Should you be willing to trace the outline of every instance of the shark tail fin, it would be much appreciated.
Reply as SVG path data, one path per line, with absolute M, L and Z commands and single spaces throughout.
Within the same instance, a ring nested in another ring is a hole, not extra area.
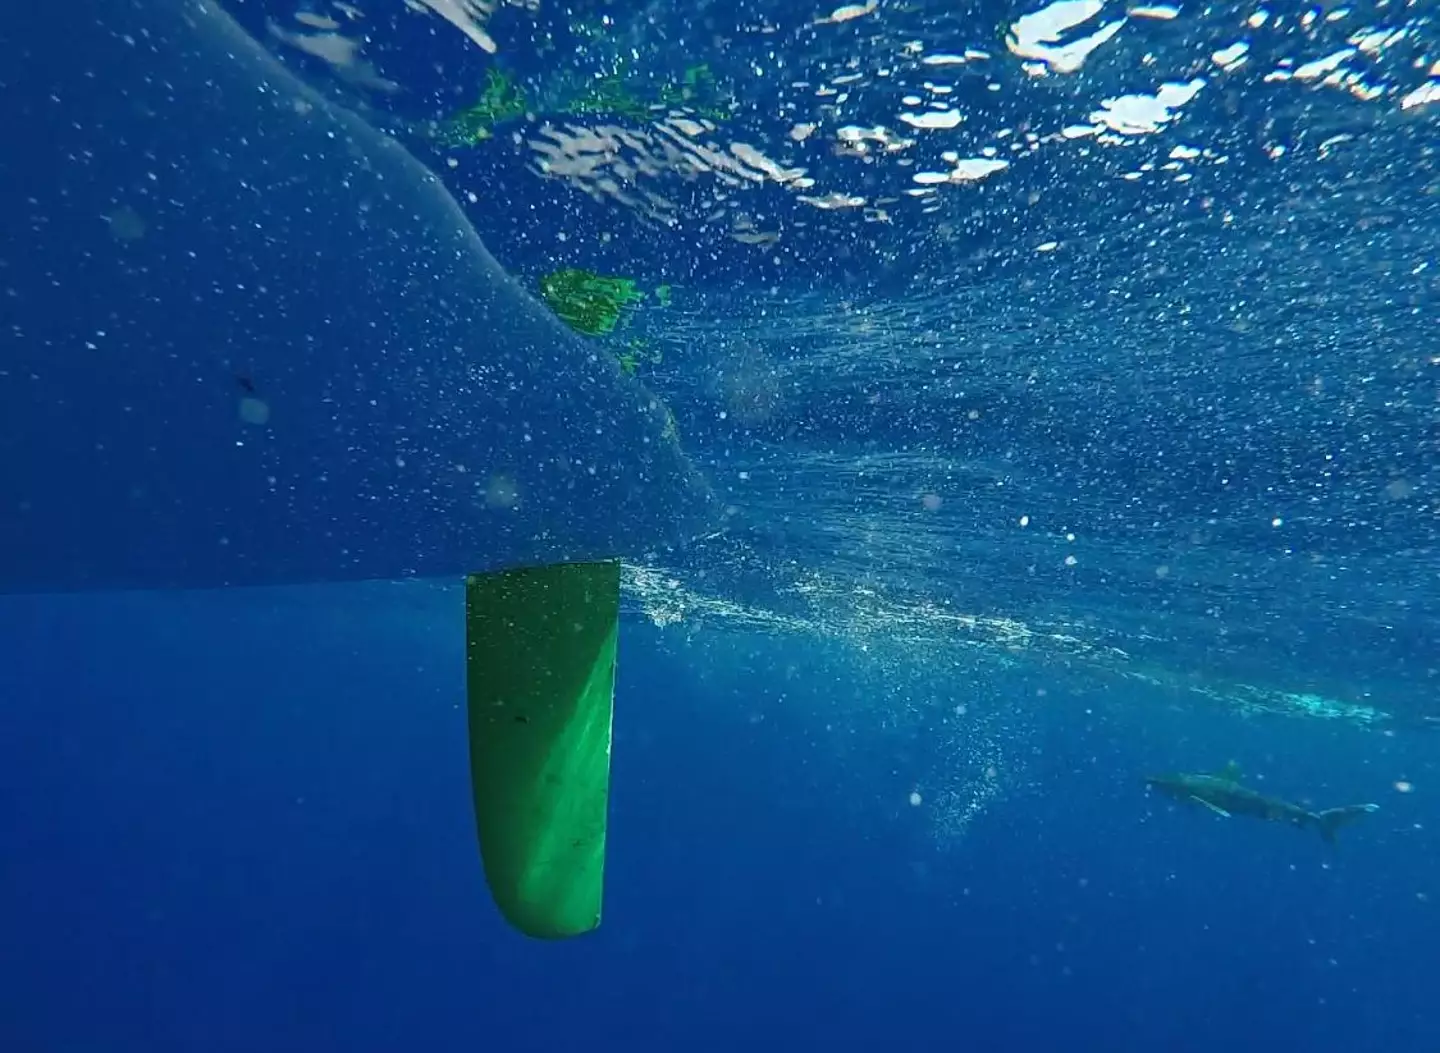
M 1314 819 L 1325 842 L 1329 844 L 1336 843 L 1338 830 L 1344 825 L 1362 816 L 1378 811 L 1379 806 L 1375 804 L 1364 804 L 1327 809 L 1314 814 Z

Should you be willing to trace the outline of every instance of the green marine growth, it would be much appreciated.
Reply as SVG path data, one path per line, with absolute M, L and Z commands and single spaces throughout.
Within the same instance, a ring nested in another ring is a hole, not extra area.
M 577 331 L 592 336 L 606 335 L 614 330 L 626 308 L 644 298 L 645 294 L 638 289 L 633 279 L 603 276 L 576 268 L 564 268 L 541 278 L 540 288 L 547 302 L 560 318 Z
M 609 335 L 627 320 L 629 311 L 648 295 L 629 278 L 603 276 L 577 268 L 563 268 L 540 279 L 540 290 L 547 303 L 562 321 L 578 332 L 596 337 Z M 635 373 L 641 363 L 658 364 L 661 358 L 660 351 L 650 349 L 644 340 L 630 337 L 616 354 L 622 369 L 629 374 Z M 671 286 L 661 285 L 654 290 L 655 299 L 662 308 L 671 302 Z
M 487 72 L 486 84 L 478 101 L 449 120 L 444 127 L 444 139 L 455 145 L 472 145 L 493 137 L 495 126 L 523 117 L 528 111 L 528 103 L 524 92 L 506 72 L 492 67 Z
M 637 78 L 618 71 L 586 82 L 561 108 L 561 112 L 572 115 L 609 115 L 641 120 L 651 118 L 656 110 L 684 107 L 701 116 L 716 120 L 724 120 L 731 116 L 733 101 L 720 96 L 714 76 L 706 64 L 687 68 L 679 84 L 666 83 L 648 91 Z
M 625 349 L 617 353 L 617 358 L 622 369 L 627 375 L 634 375 L 642 362 L 650 366 L 658 365 L 662 360 L 662 354 L 659 350 L 654 348 L 645 340 L 638 338 L 632 338 L 626 342 Z
M 658 111 L 679 107 L 713 120 L 726 120 L 731 114 L 733 101 L 720 95 L 713 75 L 706 64 L 687 68 L 680 83 L 664 83 L 657 88 L 638 77 L 619 71 L 577 83 L 565 74 L 538 88 L 533 96 L 527 94 L 506 71 L 493 67 L 487 70 L 486 83 L 478 100 L 440 125 L 440 140 L 453 147 L 474 146 L 493 137 L 498 126 L 523 118 L 528 112 L 546 112 L 573 116 L 606 115 L 641 121 L 652 119 Z

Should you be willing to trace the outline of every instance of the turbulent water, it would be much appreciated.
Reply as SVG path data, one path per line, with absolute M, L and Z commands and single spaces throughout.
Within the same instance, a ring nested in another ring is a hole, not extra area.
M 575 265 L 676 283 L 668 307 L 646 306 L 611 348 L 641 348 L 639 371 L 673 411 L 683 446 L 729 503 L 725 528 L 627 575 L 631 603 L 661 625 L 741 625 L 940 650 L 978 663 L 1061 662 L 1076 678 L 1151 684 L 1161 697 L 1373 724 L 1423 726 L 1436 720 L 1434 641 L 1440 622 L 1440 361 L 1434 331 L 1440 249 L 1440 29 L 1426 3 L 1133 5 L 1077 0 L 1043 4 L 866 3 L 825 10 L 773 5 L 562 7 L 425 0 L 399 13 L 386 5 L 236 6 L 278 53 L 430 158 L 500 256 L 523 273 Z M 509 101 L 457 139 L 454 118 L 479 96 L 488 76 Z M 555 209 L 511 206 L 543 192 Z

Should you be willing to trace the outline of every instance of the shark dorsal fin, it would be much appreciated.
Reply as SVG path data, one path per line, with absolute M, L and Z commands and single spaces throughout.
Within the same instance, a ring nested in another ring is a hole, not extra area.
M 1234 782 L 1239 781 L 1241 774 L 1240 768 L 1237 762 L 1232 759 L 1228 761 L 1218 774 L 1222 778 Z

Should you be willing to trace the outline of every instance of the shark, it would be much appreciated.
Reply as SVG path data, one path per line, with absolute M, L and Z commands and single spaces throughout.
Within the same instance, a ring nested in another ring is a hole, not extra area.
M 1199 805 L 1224 818 L 1239 815 L 1275 822 L 1287 822 L 1302 828 L 1315 828 L 1326 843 L 1335 844 L 1339 828 L 1360 817 L 1378 811 L 1379 805 L 1372 803 L 1335 807 L 1315 812 L 1293 802 L 1263 794 L 1241 783 L 1238 765 L 1232 761 L 1217 773 L 1178 773 L 1147 776 L 1144 781 L 1150 788 L 1182 802 Z

